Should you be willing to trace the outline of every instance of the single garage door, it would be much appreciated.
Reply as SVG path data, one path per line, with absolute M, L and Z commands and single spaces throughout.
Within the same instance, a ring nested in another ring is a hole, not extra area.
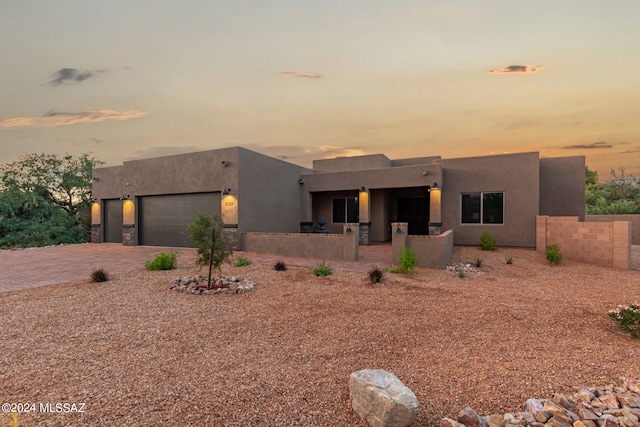
M 122 243 L 122 234 L 123 214 L 122 201 L 115 199 L 111 199 L 107 200 L 104 200 L 104 216 L 103 220 L 104 228 L 104 242 L 113 243 Z
M 220 192 L 204 193 L 154 196 L 146 196 L 138 198 L 138 217 L 139 221 L 138 242 L 141 245 L 178 247 L 187 247 L 191 246 L 186 230 L 188 224 L 192 222 L 196 211 L 220 213 Z

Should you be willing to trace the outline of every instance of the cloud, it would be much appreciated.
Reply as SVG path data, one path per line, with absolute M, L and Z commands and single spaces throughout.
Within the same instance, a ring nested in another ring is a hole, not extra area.
M 26 117 L 17 117 L 0 119 L 0 129 L 34 127 L 51 127 L 64 126 L 82 123 L 92 123 L 101 122 L 107 120 L 127 120 L 141 117 L 147 114 L 146 112 L 135 110 L 121 112 L 112 110 L 92 110 L 90 111 L 73 113 L 57 112 L 51 111 L 41 116 Z
M 105 140 L 94 137 L 90 137 L 92 138 L 89 138 L 89 142 L 95 144 L 101 144 L 105 142 Z
M 587 144 L 582 144 L 566 146 L 561 147 L 559 148 L 566 149 L 590 149 L 609 148 L 613 148 L 613 144 L 605 142 L 593 142 L 595 143 Z
M 153 146 L 138 150 L 134 151 L 132 156 L 125 158 L 126 161 L 150 158 L 166 156 L 180 154 L 196 152 L 205 150 L 201 147 L 180 145 L 181 146 Z
M 66 83 L 78 83 L 92 77 L 93 73 L 87 70 L 82 72 L 74 68 L 63 68 L 54 73 L 54 79 L 48 83 L 53 86 L 57 86 Z M 104 72 L 104 70 L 99 70 L 100 72 Z
M 488 74 L 534 74 L 546 67 L 542 65 L 512 65 L 499 69 L 489 70 Z
M 298 71 L 284 71 L 279 74 L 283 75 L 296 77 L 315 78 L 322 78 L 322 76 L 318 74 L 313 73 L 304 71 L 296 72 Z

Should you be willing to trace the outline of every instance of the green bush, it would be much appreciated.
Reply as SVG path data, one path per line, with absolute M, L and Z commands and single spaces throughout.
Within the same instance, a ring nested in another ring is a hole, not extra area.
M 285 263 L 281 261 L 279 261 L 275 263 L 274 268 L 277 271 L 286 271 L 287 269 L 287 267 Z
M 412 248 L 403 247 L 398 261 L 398 267 L 389 270 L 390 272 L 398 274 L 406 274 L 410 275 L 414 273 L 414 268 L 417 262 L 417 256 Z
M 553 245 L 548 245 L 546 248 L 545 255 L 551 266 L 553 266 L 561 262 L 563 257 L 558 244 L 551 244 Z
M 464 267 L 459 267 L 461 268 L 456 269 L 458 277 L 460 278 L 464 278 L 466 277 L 466 273 L 465 272 Z
M 476 260 L 475 265 L 477 268 L 481 268 L 483 263 L 483 262 L 482 258 L 477 257 Z
M 247 266 L 252 264 L 252 261 L 244 257 L 240 256 L 238 256 L 234 264 L 236 267 L 240 267 Z
M 92 271 L 92 272 L 90 276 L 90 280 L 95 283 L 96 282 L 105 282 L 109 280 L 110 278 L 108 273 L 102 268 L 97 268 Z
M 370 282 L 373 283 L 381 283 L 384 274 L 382 270 L 380 270 L 377 266 L 373 268 L 368 272 Z
M 640 338 L 640 302 L 635 302 L 629 305 L 620 305 L 615 309 L 609 311 L 609 317 L 616 322 L 618 329 L 630 333 L 633 338 Z
M 324 277 L 330 275 L 332 272 L 332 267 L 328 264 L 326 264 L 323 260 L 323 262 L 315 266 L 311 267 L 311 269 L 316 276 L 320 277 Z
M 483 250 L 492 250 L 492 251 L 496 249 L 496 241 L 487 231 L 483 232 L 480 238 L 481 248 Z
M 168 253 L 164 252 L 157 254 L 153 260 L 146 261 L 145 265 L 147 269 L 152 270 L 168 270 L 175 269 L 176 267 L 177 252 L 173 251 Z

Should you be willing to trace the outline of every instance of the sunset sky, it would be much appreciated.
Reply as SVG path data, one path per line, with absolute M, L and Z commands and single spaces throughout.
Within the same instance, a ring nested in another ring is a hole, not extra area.
M 610 169 L 622 166 L 639 176 L 640 166 L 640 0 L 541 0 L 533 2 L 506 0 L 195 0 L 181 1 L 3 0 L 0 24 L 0 163 L 16 160 L 21 153 L 91 153 L 111 166 L 133 159 L 234 146 L 240 146 L 309 167 L 312 159 L 351 155 L 383 153 L 392 158 L 440 155 L 445 158 L 532 151 L 548 157 L 586 154 L 588 166 L 607 179 Z

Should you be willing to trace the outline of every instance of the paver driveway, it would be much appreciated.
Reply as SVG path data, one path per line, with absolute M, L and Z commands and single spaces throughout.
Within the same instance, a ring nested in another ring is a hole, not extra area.
M 151 259 L 160 252 L 177 251 L 181 261 L 195 258 L 195 249 L 187 248 L 175 248 L 144 246 L 124 246 L 118 243 L 86 243 L 88 244 L 66 245 L 10 251 L 0 251 L 0 293 L 47 285 L 88 279 L 94 268 L 103 268 L 110 273 L 117 273 L 144 268 L 145 261 Z M 374 265 L 385 267 L 391 265 L 391 244 L 360 246 L 360 262 L 328 261 L 334 268 L 357 271 L 366 271 Z M 239 252 L 244 256 L 254 261 L 272 263 L 280 260 L 294 266 L 312 266 L 322 261 L 318 259 L 298 258 L 247 252 Z

